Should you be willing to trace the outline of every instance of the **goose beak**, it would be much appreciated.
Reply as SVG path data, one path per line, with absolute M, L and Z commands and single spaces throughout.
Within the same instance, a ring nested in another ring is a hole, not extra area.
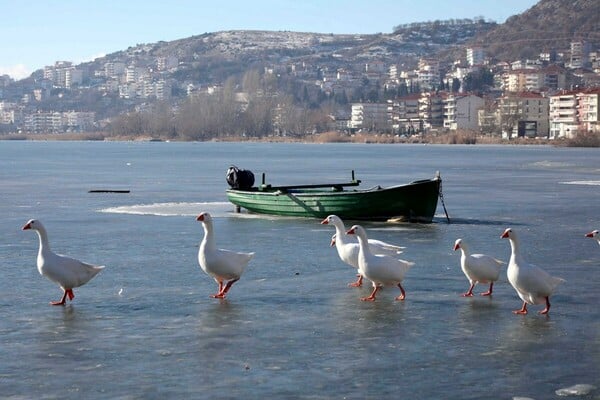
M 201 214 L 196 218 L 196 221 L 204 221 L 204 216 L 205 215 Z
M 31 229 L 31 225 L 32 224 L 28 223 L 22 227 L 22 230 L 26 230 Z
M 355 230 L 352 228 L 350 229 L 345 233 L 348 234 L 355 234 Z
M 458 250 L 460 247 L 460 245 L 459 244 L 455 244 L 453 248 L 454 251 Z
M 595 235 L 591 232 L 586 234 L 585 233 L 585 237 L 591 238 Z
M 328 219 L 326 218 L 319 223 L 323 224 L 328 224 Z

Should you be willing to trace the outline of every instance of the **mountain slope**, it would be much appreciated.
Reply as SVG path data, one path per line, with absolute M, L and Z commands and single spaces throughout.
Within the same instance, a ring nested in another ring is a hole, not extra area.
M 485 47 L 489 55 L 498 60 L 505 61 L 534 57 L 544 50 L 568 48 L 571 41 L 575 39 L 582 39 L 597 43 L 600 39 L 600 0 L 541 0 L 534 6 L 522 13 L 511 17 L 504 23 L 477 38 L 476 43 Z

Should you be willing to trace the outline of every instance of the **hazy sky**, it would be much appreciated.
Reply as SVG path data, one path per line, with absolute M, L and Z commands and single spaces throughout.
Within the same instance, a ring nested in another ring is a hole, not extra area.
M 176 40 L 203 33 L 237 29 L 244 30 L 283 30 L 303 32 L 338 33 L 390 33 L 394 26 L 405 23 L 461 18 L 473 18 L 478 16 L 501 23 L 511 16 L 522 12 L 536 4 L 537 0 L 290 0 L 124 0 L 118 1 L 80 0 L 28 0 L 24 1 L 0 0 L 0 75 L 7 74 L 16 79 L 26 77 L 36 70 L 60 60 L 79 63 L 142 43 Z

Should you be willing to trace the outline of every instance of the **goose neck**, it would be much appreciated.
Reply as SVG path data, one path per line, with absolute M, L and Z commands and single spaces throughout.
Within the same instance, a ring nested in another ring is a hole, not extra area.
M 35 229 L 39 239 L 39 249 L 40 253 L 43 251 L 49 251 L 50 247 L 47 233 L 44 228 L 42 228 Z

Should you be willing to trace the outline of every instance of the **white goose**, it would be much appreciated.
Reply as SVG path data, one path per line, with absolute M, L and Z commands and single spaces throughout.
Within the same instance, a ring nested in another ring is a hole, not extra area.
M 593 230 L 585 235 L 586 237 L 593 238 L 597 241 L 600 246 L 600 234 L 599 236 L 600 231 L 598 230 Z
M 547 314 L 551 306 L 549 300 L 557 285 L 564 281 L 563 279 L 551 276 L 545 271 L 538 267 L 528 264 L 523 258 L 520 253 L 520 248 L 518 238 L 513 229 L 507 228 L 500 237 L 503 238 L 508 238 L 510 242 L 512 251 L 507 271 L 507 276 L 510 283 L 517 292 L 518 296 L 523 300 L 523 305 L 521 309 L 512 311 L 517 314 L 527 314 L 527 304 L 546 304 L 545 310 L 540 311 L 540 314 Z
M 252 257 L 255 253 L 245 253 L 222 249 L 216 247 L 212 218 L 208 212 L 202 212 L 195 220 L 201 221 L 205 232 L 204 237 L 200 244 L 198 255 L 198 261 L 203 271 L 212 277 L 218 284 L 218 292 L 211 296 L 215 298 L 225 298 L 227 293 L 233 284 L 239 280 Z M 227 282 L 224 286 L 225 280 Z
M 362 301 L 375 301 L 378 290 L 383 286 L 394 285 L 400 289 L 401 295 L 395 298 L 398 300 L 404 300 L 406 295 L 405 291 L 401 284 L 408 269 L 415 264 L 404 260 L 397 259 L 391 256 L 372 254 L 369 248 L 367 235 L 363 227 L 359 225 L 353 225 L 347 234 L 356 234 L 359 244 L 359 252 L 358 261 L 360 274 L 373 282 L 373 292 L 367 297 L 361 298 Z
M 345 227 L 342 219 L 335 215 L 330 215 L 321 222 L 321 224 L 333 224 L 336 232 L 331 239 L 331 246 L 335 246 L 341 260 L 350 266 L 358 270 L 358 262 L 359 246 L 357 242 L 349 242 Z M 368 239 L 370 251 L 374 254 L 394 256 L 394 255 L 401 254 L 404 247 L 398 246 L 374 239 Z M 363 276 L 358 271 L 358 281 L 349 284 L 349 286 L 358 287 L 362 285 Z
M 490 284 L 488 291 L 480 294 L 483 296 L 488 296 L 492 294 L 494 282 L 498 280 L 501 269 L 504 263 L 488 255 L 482 254 L 471 254 L 468 245 L 464 240 L 459 238 L 455 242 L 454 247 L 454 251 L 461 249 L 461 269 L 471 284 L 467 292 L 462 294 L 463 297 L 473 297 L 472 291 L 476 283 Z
M 52 252 L 49 244 L 47 232 L 42 223 L 38 220 L 31 219 L 23 226 L 22 230 L 33 230 L 37 232 L 39 239 L 39 249 L 37 259 L 37 266 L 39 273 L 60 286 L 64 292 L 60 301 L 54 301 L 49 304 L 56 305 L 65 305 L 67 296 L 72 301 L 74 297 L 73 288 L 81 286 L 89 281 L 105 267 L 103 266 L 97 266 L 85 263 L 69 257 Z

